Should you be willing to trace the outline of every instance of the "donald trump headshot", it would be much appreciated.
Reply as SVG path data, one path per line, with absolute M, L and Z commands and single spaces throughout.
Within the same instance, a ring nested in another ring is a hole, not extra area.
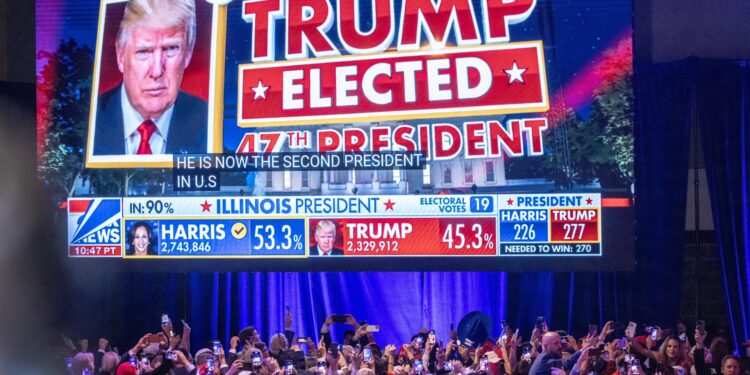
M 196 36 L 196 19 L 195 0 L 129 0 L 126 5 L 115 43 L 117 69 L 122 75 L 122 83 L 98 97 L 93 155 L 141 155 L 187 153 L 206 153 L 207 118 L 208 106 L 204 100 L 184 92 L 180 88 L 185 70 L 191 62 Z

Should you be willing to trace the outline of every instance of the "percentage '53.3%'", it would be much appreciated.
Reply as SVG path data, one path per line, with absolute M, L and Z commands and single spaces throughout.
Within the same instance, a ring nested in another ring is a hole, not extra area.
M 304 245 L 302 235 L 294 232 L 291 225 L 262 224 L 251 227 L 252 235 L 252 250 L 278 251 L 302 250 Z

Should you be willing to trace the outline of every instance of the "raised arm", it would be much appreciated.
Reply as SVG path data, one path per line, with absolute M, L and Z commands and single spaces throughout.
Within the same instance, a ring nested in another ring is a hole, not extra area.
M 644 347 L 641 343 L 636 340 L 631 340 L 633 339 L 628 338 L 628 340 L 631 344 L 631 349 L 632 349 L 637 353 L 645 357 L 651 358 L 656 361 L 658 362 L 659 360 L 657 353 L 649 349 Z
M 191 328 L 185 320 L 182 320 L 182 340 L 180 344 L 180 347 L 184 349 L 189 353 L 190 353 L 190 340 Z

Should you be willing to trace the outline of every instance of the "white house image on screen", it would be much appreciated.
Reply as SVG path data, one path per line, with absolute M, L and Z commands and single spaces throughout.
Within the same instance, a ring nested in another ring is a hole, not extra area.
M 283 171 L 262 173 L 256 181 L 256 192 L 262 191 L 266 194 L 280 194 L 318 192 L 323 195 L 380 194 L 391 194 L 432 193 L 448 189 L 470 190 L 475 184 L 479 188 L 487 188 L 506 185 L 504 159 L 496 157 L 477 159 L 468 159 L 458 157 L 448 161 L 430 161 L 424 170 L 406 170 L 396 169 L 375 171 L 371 170 L 307 171 Z M 345 127 L 357 127 L 365 130 L 374 125 L 371 123 L 346 124 Z M 380 122 L 380 126 L 387 125 L 394 127 L 398 124 L 391 122 Z M 282 150 L 287 153 L 292 150 Z

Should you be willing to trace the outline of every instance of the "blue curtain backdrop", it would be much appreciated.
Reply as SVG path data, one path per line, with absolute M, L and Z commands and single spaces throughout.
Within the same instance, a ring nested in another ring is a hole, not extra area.
M 679 308 L 679 289 L 671 288 L 674 294 L 665 293 L 669 288 L 663 288 L 657 293 L 649 293 L 647 287 L 669 284 L 679 285 L 681 276 L 680 267 L 684 238 L 680 228 L 684 226 L 685 198 L 690 127 L 700 125 L 716 240 L 720 258 L 730 334 L 735 350 L 750 337 L 750 208 L 748 201 L 750 166 L 750 69 L 747 61 L 712 60 L 692 58 L 683 61 L 637 67 L 635 93 L 637 113 L 636 140 L 636 167 L 638 172 L 636 186 L 638 220 L 637 225 L 637 252 L 636 293 L 643 296 L 643 305 L 653 307 L 653 315 L 669 316 Z
M 635 152 L 636 180 L 635 184 L 636 206 L 636 251 L 637 271 L 632 284 L 632 292 L 639 299 L 637 316 L 642 318 L 641 322 L 666 322 L 670 327 L 679 318 L 686 205 L 690 128 L 692 115 L 694 83 L 689 77 L 692 70 L 690 61 L 663 64 L 635 66 L 634 96 L 636 109 Z
M 423 327 L 434 328 L 440 337 L 446 337 L 451 323 L 456 324 L 468 312 L 479 310 L 490 316 L 494 323 L 492 336 L 499 336 L 499 321 L 505 319 L 527 339 L 537 316 L 544 315 L 552 328 L 584 334 L 589 323 L 601 324 L 610 319 L 624 321 L 636 319 L 639 303 L 632 291 L 634 275 L 623 273 L 537 273 L 467 272 L 445 273 L 417 272 L 395 273 L 129 273 L 109 273 L 94 270 L 81 273 L 69 287 L 70 298 L 62 318 L 69 325 L 60 329 L 79 338 L 94 340 L 105 337 L 122 350 L 129 349 L 144 333 L 158 331 L 160 314 L 167 312 L 175 323 L 177 334 L 181 331 L 179 320 L 184 319 L 192 326 L 192 351 L 197 350 L 213 338 L 226 342 L 243 327 L 254 324 L 261 332 L 264 340 L 283 329 L 283 315 L 288 305 L 295 319 L 293 329 L 301 336 L 318 337 L 319 328 L 327 315 L 350 313 L 357 318 L 382 327 L 376 337 L 379 343 L 402 343 Z M 339 340 L 346 328 L 340 325 L 333 328 L 334 338 Z M 654 287 L 652 293 L 661 293 L 662 288 Z
M 224 274 L 190 274 L 190 295 L 208 292 L 205 298 L 191 298 L 189 310 L 199 332 L 205 332 L 211 338 L 226 340 L 237 333 L 238 328 L 254 324 L 262 333 L 264 338 L 278 332 L 283 332 L 283 316 L 288 305 L 295 319 L 294 329 L 298 335 L 317 338 L 326 315 L 350 313 L 357 319 L 380 325 L 384 328 L 376 337 L 383 342 L 396 342 L 403 340 L 423 327 L 433 327 L 442 335 L 448 336 L 449 322 L 456 322 L 468 311 L 481 310 L 498 319 L 504 319 L 506 278 L 502 273 L 487 274 L 477 273 L 450 274 L 444 273 L 264 273 L 228 273 Z M 342 336 L 344 326 L 335 326 L 334 337 Z M 209 330 L 199 326 L 204 322 L 210 323 Z M 211 299 L 210 309 L 202 303 Z
M 329 314 L 353 314 L 357 320 L 365 320 L 383 327 L 376 337 L 380 343 L 394 343 L 406 340 L 423 327 L 434 328 L 441 337 L 447 337 L 451 323 L 456 323 L 469 311 L 480 310 L 492 317 L 495 322 L 506 319 L 507 275 L 499 272 L 431 273 L 414 272 L 404 273 L 217 273 L 93 273 L 78 278 L 78 282 L 70 285 L 76 302 L 68 306 L 68 321 L 76 321 L 76 326 L 66 327 L 77 336 L 91 338 L 106 337 L 121 350 L 129 348 L 145 333 L 158 331 L 160 314 L 167 312 L 175 323 L 176 333 L 181 333 L 180 319 L 185 319 L 192 327 L 192 346 L 193 352 L 212 339 L 219 339 L 226 343 L 243 327 L 253 325 L 260 330 L 264 340 L 284 329 L 283 319 L 287 305 L 294 316 L 293 330 L 300 336 L 309 336 L 317 339 L 324 320 Z M 333 326 L 334 339 L 340 339 L 346 326 Z
M 253 325 L 260 329 L 264 338 L 283 330 L 283 317 L 288 305 L 295 319 L 293 328 L 299 336 L 317 337 L 326 315 L 352 313 L 358 321 L 364 320 L 382 327 L 376 338 L 381 343 L 401 343 L 424 327 L 435 329 L 440 337 L 447 337 L 451 323 L 456 324 L 468 312 L 479 310 L 490 316 L 495 323 L 491 335 L 499 337 L 499 321 L 506 320 L 528 337 L 537 315 L 545 316 L 552 327 L 584 333 L 588 323 L 631 317 L 629 301 L 619 301 L 618 282 L 627 290 L 630 279 L 628 275 L 593 273 L 538 273 L 518 274 L 469 272 L 445 273 L 420 272 L 406 273 L 387 273 L 238 273 L 188 274 L 188 313 L 199 343 L 215 338 L 227 340 L 243 327 Z M 333 325 L 334 340 L 341 338 L 347 326 Z
M 750 90 L 750 64 L 746 61 L 702 60 L 694 64 L 692 75 L 697 82 L 697 120 L 701 126 L 707 174 L 712 206 L 716 239 L 721 263 L 726 301 L 729 315 L 730 332 L 736 344 L 750 339 L 750 202 Z

